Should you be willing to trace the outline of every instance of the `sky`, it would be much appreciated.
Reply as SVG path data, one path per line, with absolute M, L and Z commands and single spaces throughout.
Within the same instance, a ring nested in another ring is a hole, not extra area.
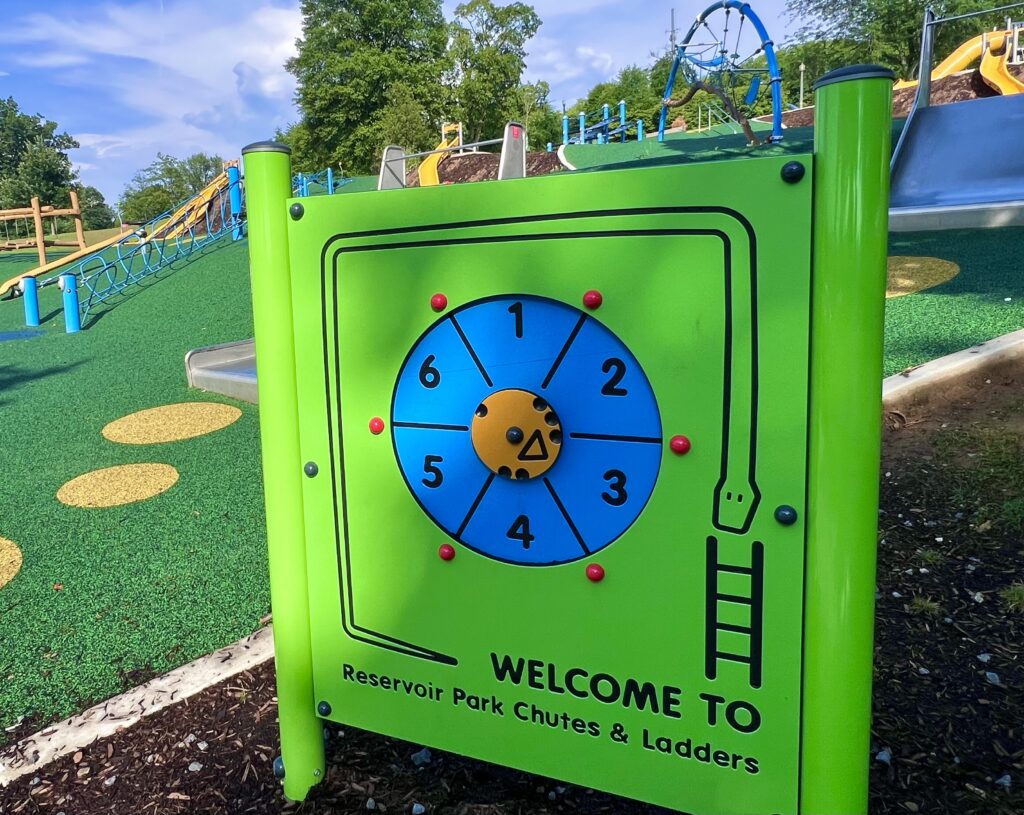
M 83 183 L 97 187 L 113 205 L 134 173 L 154 160 L 158 152 L 181 157 L 199 151 L 235 158 L 244 145 L 267 137 L 299 117 L 293 101 L 295 82 L 283 67 L 302 31 L 298 0 L 48 0 L 37 3 L 3 3 L 5 20 L 0 30 L 0 97 L 13 96 L 23 111 L 55 120 L 82 144 L 71 155 Z M 548 81 L 553 105 L 571 104 L 598 82 L 611 79 L 627 64 L 649 65 L 652 51 L 660 51 L 668 42 L 672 7 L 682 34 L 710 0 L 533 0 L 544 25 L 530 44 L 525 79 Z M 785 40 L 784 0 L 755 0 L 752 4 L 776 42 Z M 445 0 L 448 17 L 458 2 Z

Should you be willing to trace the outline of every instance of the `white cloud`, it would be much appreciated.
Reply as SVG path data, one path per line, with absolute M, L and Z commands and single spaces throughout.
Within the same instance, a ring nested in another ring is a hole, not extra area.
M 0 48 L 24 66 L 63 68 L 45 81 L 86 99 L 113 99 L 113 106 L 102 120 L 111 124 L 98 131 L 96 121 L 74 133 L 82 147 L 72 155 L 78 167 L 113 198 L 134 170 L 151 162 L 158 151 L 180 156 L 198 150 L 234 156 L 244 143 L 269 134 L 297 117 L 292 101 L 295 82 L 282 66 L 295 52 L 295 40 L 302 34 L 299 6 L 282 7 L 267 0 L 241 0 L 212 3 L 205 0 L 179 0 L 173 3 L 130 2 L 83 4 L 59 15 L 45 12 L 7 18 L 0 32 Z M 99 166 L 103 180 L 93 173 Z
M 45 52 L 20 55 L 16 57 L 16 61 L 22 66 L 36 69 L 55 68 L 64 68 L 86 64 L 89 60 L 84 56 L 80 54 L 53 52 Z

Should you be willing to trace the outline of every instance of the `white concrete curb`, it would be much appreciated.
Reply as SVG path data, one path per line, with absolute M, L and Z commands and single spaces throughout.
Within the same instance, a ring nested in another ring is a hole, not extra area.
M 924 405 L 936 391 L 940 390 L 945 393 L 960 378 L 997 365 L 1024 358 L 1024 330 L 1019 330 L 935 360 L 886 378 L 883 382 L 882 395 L 883 405 L 886 410 Z
M 189 697 L 230 677 L 259 665 L 273 657 L 272 627 L 266 626 L 249 636 L 95 706 L 78 715 L 57 723 L 0 750 L 0 789 L 11 782 L 91 743 L 135 724 L 144 717 Z
M 573 171 L 577 169 L 574 165 L 569 162 L 565 155 L 564 149 L 566 145 L 563 144 L 558 147 L 556 154 L 561 164 L 568 170 Z

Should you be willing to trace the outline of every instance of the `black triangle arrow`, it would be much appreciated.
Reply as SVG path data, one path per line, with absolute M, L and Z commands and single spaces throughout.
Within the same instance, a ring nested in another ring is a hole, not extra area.
M 542 430 L 536 429 L 527 442 L 523 447 L 517 457 L 519 461 L 543 461 L 549 458 L 548 452 L 544 442 Z M 534 446 L 539 446 L 539 453 L 530 453 Z

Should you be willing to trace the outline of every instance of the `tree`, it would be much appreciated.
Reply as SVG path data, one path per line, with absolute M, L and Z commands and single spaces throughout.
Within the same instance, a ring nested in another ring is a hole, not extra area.
M 112 227 L 116 224 L 114 210 L 106 203 L 102 194 L 97 188 L 90 186 L 83 186 L 78 191 L 79 201 L 83 226 L 86 230 L 104 229 Z
M 49 145 L 43 137 L 37 136 L 24 149 L 19 162 L 13 173 L 0 180 L 0 208 L 21 207 L 30 205 L 32 197 L 38 196 L 42 204 L 65 208 L 70 203 L 69 188 L 76 178 L 76 174 L 66 154 Z
M 453 64 L 451 75 L 455 88 L 459 112 L 469 141 L 498 136 L 507 121 L 517 114 L 517 93 L 525 66 L 526 44 L 541 26 L 541 21 L 532 6 L 519 2 L 499 7 L 490 0 L 472 0 L 455 8 L 455 18 L 452 24 L 450 52 Z
M 877 62 L 892 68 L 900 76 L 907 78 L 915 75 L 919 63 L 922 22 L 925 9 L 930 6 L 939 18 L 992 8 L 991 0 L 786 0 L 786 10 L 792 20 L 803 23 L 796 33 L 798 42 L 829 41 L 833 43 L 831 55 L 837 65 L 855 62 Z M 944 24 L 936 28 L 935 58 L 940 59 L 969 36 L 1001 24 L 998 13 Z
M 132 223 L 144 223 L 171 209 L 176 202 L 165 187 L 157 184 L 153 184 L 124 194 L 120 200 L 119 205 L 122 221 Z
M 296 101 L 303 117 L 300 129 L 292 128 L 285 135 L 300 152 L 301 166 L 310 170 L 333 166 L 359 173 L 371 172 L 380 154 L 382 131 L 403 119 L 411 127 L 408 99 L 416 101 L 431 130 L 438 132 L 448 92 L 442 83 L 448 34 L 439 0 L 302 0 L 303 34 L 297 45 L 297 56 L 288 60 L 286 67 L 297 79 Z
M 219 156 L 199 152 L 182 159 L 159 153 L 156 160 L 145 168 L 136 173 L 123 192 L 119 201 L 122 219 L 131 222 L 143 222 L 155 217 L 199 192 L 223 171 L 224 160 Z
M 548 142 L 555 144 L 560 143 L 562 132 L 561 115 L 555 111 L 548 100 L 550 88 L 547 82 L 541 81 L 533 84 L 521 84 L 515 94 L 516 108 L 510 117 L 522 123 L 526 128 L 528 141 L 534 150 L 542 149 Z
M 39 143 L 57 152 L 64 153 L 68 150 L 79 147 L 79 143 L 65 132 L 57 133 L 57 124 L 38 115 L 33 116 L 21 112 L 15 100 L 10 98 L 0 100 L 0 180 L 16 173 L 25 153 L 33 143 Z

